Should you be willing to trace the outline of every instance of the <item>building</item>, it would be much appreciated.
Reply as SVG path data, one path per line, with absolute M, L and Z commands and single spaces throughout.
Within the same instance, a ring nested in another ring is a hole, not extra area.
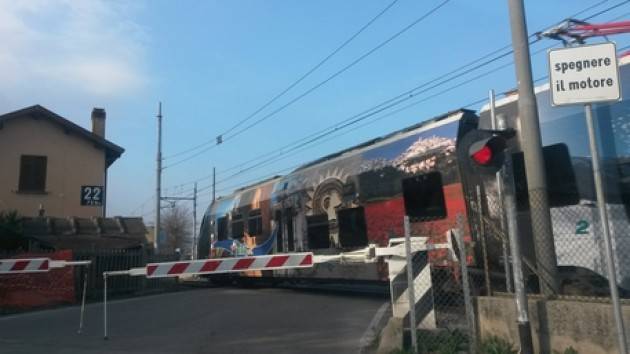
M 5 114 L 0 116 L 0 210 L 15 210 L 23 216 L 86 217 L 105 216 L 106 208 L 107 170 L 124 152 L 123 148 L 105 139 L 105 127 L 106 115 L 104 109 L 94 108 L 92 112 L 92 131 L 87 130 L 49 110 L 39 105 L 29 107 Z

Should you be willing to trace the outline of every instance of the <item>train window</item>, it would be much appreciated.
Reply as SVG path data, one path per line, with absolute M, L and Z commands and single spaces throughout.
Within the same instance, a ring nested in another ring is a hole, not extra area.
M 620 187 L 621 201 L 624 206 L 627 218 L 630 218 L 630 158 L 626 161 L 620 161 L 618 165 L 620 180 Z
M 358 247 L 368 245 L 366 226 L 364 208 L 359 206 L 358 208 L 354 208 L 339 210 L 337 211 L 337 215 L 339 230 L 339 241 L 342 247 Z
M 319 249 L 330 248 L 329 231 L 329 222 L 327 214 L 322 215 L 308 216 L 307 219 L 307 225 L 308 229 L 307 233 L 308 237 L 308 243 L 309 249 Z
M 277 231 L 276 238 L 276 251 L 279 252 L 283 252 L 283 235 L 282 231 L 283 229 L 281 211 L 277 210 L 275 213 L 275 227 L 277 228 L 276 233 Z
M 408 178 L 402 180 L 403 194 L 406 213 L 409 217 L 417 218 L 424 221 L 429 220 L 445 218 L 447 213 L 441 175 L 439 172 L 431 172 L 431 173 L 419 175 Z
M 249 236 L 262 235 L 262 218 L 261 211 L 260 209 L 257 209 L 250 211 L 248 221 L 248 232 Z
M 217 219 L 217 240 L 220 241 L 227 239 L 227 219 L 225 216 Z
M 289 208 L 287 208 L 284 213 L 284 217 L 286 221 L 287 239 L 287 250 L 290 252 L 295 250 L 294 238 L 293 217 L 293 210 Z
M 545 167 L 549 201 L 550 207 L 558 207 L 578 204 L 580 199 L 574 168 L 568 149 L 567 145 L 562 143 L 543 147 L 543 154 Z M 525 210 L 529 209 L 528 192 L 523 152 L 513 154 L 514 176 L 516 191 L 517 205 L 519 210 Z
M 244 233 L 244 223 L 243 218 L 241 214 L 238 214 L 233 216 L 232 223 L 232 238 L 235 239 L 239 239 L 243 237 Z

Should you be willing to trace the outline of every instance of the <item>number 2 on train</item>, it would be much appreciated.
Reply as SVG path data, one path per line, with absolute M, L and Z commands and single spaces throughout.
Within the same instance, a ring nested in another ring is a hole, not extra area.
M 583 220 L 579 220 L 576 224 L 576 228 L 575 233 L 577 235 L 582 235 L 589 234 L 589 230 L 590 224 L 588 221 L 581 219 Z

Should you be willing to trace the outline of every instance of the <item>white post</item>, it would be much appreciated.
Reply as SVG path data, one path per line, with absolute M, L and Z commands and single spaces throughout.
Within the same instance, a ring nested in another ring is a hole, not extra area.
M 83 326 L 84 317 L 85 309 L 86 295 L 87 287 L 88 273 L 88 269 L 87 266 L 84 270 L 84 278 L 83 289 L 81 306 L 80 321 L 79 325 L 78 334 L 81 334 Z
M 103 275 L 104 282 L 103 305 L 103 309 L 104 329 L 104 339 L 106 340 L 108 339 L 107 328 L 107 272 L 104 272 Z

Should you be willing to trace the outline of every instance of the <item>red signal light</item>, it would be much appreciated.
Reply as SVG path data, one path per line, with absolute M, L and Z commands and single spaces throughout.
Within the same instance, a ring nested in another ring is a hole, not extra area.
M 475 152 L 471 155 L 472 159 L 477 163 L 481 165 L 486 165 L 490 163 L 493 157 L 493 152 L 491 148 L 487 145 L 484 145 L 482 148 Z
M 461 164 L 464 173 L 478 173 L 486 175 L 495 174 L 503 168 L 507 145 L 507 139 L 514 137 L 514 131 L 511 129 L 503 131 L 485 130 L 473 129 L 468 132 L 458 141 L 457 150 L 457 156 Z

